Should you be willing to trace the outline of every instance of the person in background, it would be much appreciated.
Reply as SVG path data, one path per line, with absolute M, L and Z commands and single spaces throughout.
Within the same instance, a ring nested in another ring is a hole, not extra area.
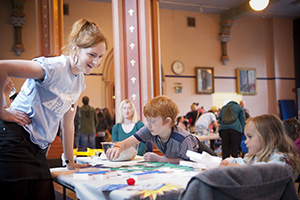
M 219 110 L 216 106 L 212 106 L 210 110 L 207 112 L 211 112 L 214 113 L 217 119 L 218 119 L 219 114 L 220 112 L 220 108 Z
M 112 131 L 112 128 L 114 124 L 113 125 L 113 121 L 110 113 L 108 108 L 104 108 L 103 111 L 104 118 L 105 118 L 108 124 L 109 125 L 108 130 L 110 133 L 111 135 Z
M 55 139 L 60 121 L 61 122 L 64 156 L 68 169 L 72 169 L 90 166 L 86 165 L 76 164 L 73 159 L 74 127 L 74 122 L 75 110 L 79 96 L 85 88 L 84 78 L 84 74 L 90 74 L 94 68 L 98 68 L 107 49 L 106 38 L 96 23 L 85 19 L 80 19 L 74 23 L 70 34 L 68 43 L 64 48 L 66 55 L 51 57 L 39 57 L 32 60 L 0 60 L 0 87 L 3 91 L 5 82 L 8 77 L 22 78 L 26 78 L 21 90 L 16 98 L 12 103 L 9 109 L 0 108 L 0 128 L 1 132 L 0 143 L 0 186 L 1 196 L 13 199 L 55 199 L 52 179 L 45 154 L 50 143 Z M 3 105 L 3 98 L 0 98 L 0 105 Z
M 179 112 L 179 108 L 174 101 L 165 96 L 156 96 L 146 104 L 143 109 L 143 112 L 147 122 L 147 126 L 142 127 L 138 132 L 126 139 L 120 142 L 117 142 L 115 146 L 107 150 L 106 154 L 109 160 L 113 160 L 119 157 L 120 153 L 124 150 L 141 142 L 145 143 L 148 142 L 152 142 L 165 156 L 160 156 L 152 152 L 147 152 L 144 156 L 144 161 L 165 162 L 177 164 L 182 160 L 190 160 L 186 155 L 187 150 L 202 153 L 202 151 L 205 151 L 212 155 L 215 155 L 213 151 L 208 147 L 204 144 L 199 141 L 196 137 L 183 129 L 179 128 L 175 125 L 175 119 Z
M 245 101 L 243 100 L 242 99 L 239 103 L 240 105 L 244 110 L 246 118 L 247 120 L 250 116 L 250 114 L 249 109 L 245 108 Z
M 10 102 L 11 104 L 16 97 L 17 97 L 18 93 L 19 92 L 14 92 L 16 93 L 11 93 L 11 95 L 9 95 Z
M 204 114 L 206 112 L 204 108 L 204 106 L 198 107 L 199 105 L 199 103 L 194 103 L 196 106 L 197 104 L 198 110 L 201 114 Z
M 245 113 L 241 106 L 237 103 L 233 101 L 231 101 L 224 106 L 223 106 L 220 112 L 219 119 L 219 132 L 220 136 L 222 139 L 222 158 L 224 159 L 231 156 L 234 157 L 238 157 L 240 146 L 242 134 L 245 126 L 245 119 L 246 121 Z
M 230 166 L 250 164 L 261 163 L 274 163 L 278 164 L 283 165 L 292 169 L 294 174 L 294 178 L 295 180 L 300 172 L 300 159 L 298 151 L 293 142 L 285 132 L 283 124 L 281 120 L 277 116 L 273 115 L 263 115 L 248 119 L 245 129 L 246 140 L 245 142 L 249 151 L 244 158 L 227 158 L 220 163 L 220 166 Z
M 186 120 L 185 116 L 179 116 L 179 118 L 178 116 L 176 120 L 176 124 L 179 128 L 180 127 L 185 130 L 187 130 L 187 124 L 188 124 Z
M 298 120 L 294 118 L 291 118 L 284 121 L 284 126 L 285 130 L 288 135 L 294 142 L 300 153 L 300 124 L 299 120 Z
M 102 112 L 99 108 L 96 108 L 96 112 L 98 117 L 98 126 L 96 128 L 96 148 L 98 149 L 102 148 L 101 142 L 105 142 L 106 131 L 108 128 L 108 124 Z
M 122 141 L 126 139 L 134 134 L 145 125 L 144 124 L 143 122 L 139 120 L 138 114 L 132 101 L 128 99 L 124 99 L 120 104 L 119 108 L 117 112 L 117 121 L 112 130 L 112 141 L 115 142 Z M 140 143 L 139 146 L 137 155 L 143 156 L 146 152 L 146 144 L 144 143 Z
M 195 125 L 197 130 L 197 134 L 200 135 L 205 135 L 209 134 L 209 127 L 210 123 L 211 125 L 212 123 L 215 128 L 216 132 L 217 132 L 219 126 L 215 115 L 213 112 L 207 112 L 203 114 L 202 114 L 196 122 Z
M 242 155 L 243 157 L 245 153 L 248 153 L 248 150 L 245 143 L 246 137 L 244 133 L 245 132 L 242 132 L 241 143 L 240 145 L 242 153 Z M 249 118 L 250 118 L 249 110 L 243 107 L 245 106 L 245 101 L 241 100 L 240 102 L 240 106 L 244 109 L 246 120 Z
M 116 119 L 115 108 L 114 107 L 111 109 L 112 113 L 112 117 L 113 115 L 112 120 L 112 126 L 116 124 Z
M 11 98 L 14 94 L 15 96 L 16 91 L 15 90 L 13 81 L 8 77 L 5 83 L 4 88 L 4 100 L 6 100 L 2 103 L 4 103 L 4 108 L 9 108 L 10 105 L 12 101 L 11 102 Z
M 186 114 L 186 117 L 188 121 L 188 126 L 187 126 L 188 128 L 190 133 L 195 134 L 196 132 L 195 122 L 196 122 L 201 115 L 201 112 L 199 112 L 197 106 L 200 104 L 196 103 L 193 103 L 191 106 L 191 111 Z
M 80 108 L 77 104 L 76 111 L 74 119 L 74 148 L 79 148 L 80 131 L 80 125 L 81 119 Z
M 95 149 L 95 138 L 96 128 L 98 124 L 98 116 L 97 116 L 95 108 L 89 105 L 89 98 L 86 96 L 85 95 L 82 99 L 83 106 L 80 109 L 81 116 L 80 127 L 80 137 L 82 145 L 82 148 L 85 149 L 88 147 L 92 148 L 90 149 Z

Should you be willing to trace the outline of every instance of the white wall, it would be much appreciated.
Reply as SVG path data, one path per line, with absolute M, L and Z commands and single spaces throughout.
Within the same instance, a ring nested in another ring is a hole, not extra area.
M 228 55 L 230 60 L 226 65 L 222 65 L 220 60 L 221 54 L 221 46 L 218 39 L 219 27 L 219 17 L 218 15 L 169 10 L 160 9 L 161 23 L 161 36 L 162 64 L 165 73 L 168 77 L 165 78 L 165 94 L 175 100 L 180 108 L 180 115 L 186 114 L 190 109 L 190 105 L 194 102 L 198 102 L 207 110 L 214 105 L 220 107 L 215 100 L 213 96 L 218 96 L 225 99 L 232 95 L 237 97 L 246 101 L 246 107 L 249 109 L 252 116 L 268 113 L 279 114 L 277 103 L 278 99 L 296 99 L 296 95 L 292 90 L 295 86 L 294 75 L 293 42 L 292 33 L 293 28 L 291 19 L 275 19 L 253 18 L 245 17 L 235 20 L 231 29 L 230 40 L 227 45 Z M 255 68 L 257 73 L 257 95 L 236 95 L 236 68 Z M 210 67 L 214 67 L 215 83 L 215 95 L 209 94 L 196 94 L 195 81 L 195 66 Z M 176 76 L 171 70 L 171 63 L 176 60 L 181 60 L 185 65 L 185 72 L 180 76 Z M 195 17 L 196 21 L 196 28 L 187 27 L 187 17 Z M 183 93 L 175 93 L 174 87 L 176 83 L 182 83 L 183 89 Z M 282 79 L 287 77 L 292 79 Z
M 113 48 L 113 44 L 112 21 L 112 11 L 111 4 L 109 3 L 81 0 L 64 0 L 64 4 L 69 4 L 69 15 L 64 17 L 64 37 L 66 42 L 72 26 L 75 21 L 82 18 L 86 18 L 90 20 L 95 21 L 101 28 L 105 34 L 108 40 L 108 49 L 99 68 L 92 71 L 92 72 L 98 75 L 85 75 L 85 81 L 87 86 L 85 90 L 79 98 L 78 103 L 81 107 L 82 103 L 82 97 L 87 95 L 90 99 L 90 105 L 96 108 L 96 107 L 105 108 L 105 84 L 103 81 L 101 76 L 103 68 L 103 64 L 108 52 Z
M 224 93 L 224 97 L 234 95 L 246 101 L 246 106 L 250 111 L 252 116 L 268 113 L 278 114 L 277 100 L 282 99 L 296 99 L 296 94 L 291 90 L 295 87 L 294 74 L 293 43 L 292 28 L 292 19 L 284 19 L 250 18 L 245 17 L 235 20 L 231 29 L 231 37 L 227 47 L 230 60 L 225 66 L 220 62 L 221 52 L 221 46 L 218 39 L 219 27 L 219 15 L 160 9 L 161 23 L 161 41 L 162 65 L 165 76 L 164 93 L 175 101 L 179 106 L 181 115 L 186 114 L 190 109 L 191 103 L 198 102 L 207 109 L 215 104 L 214 97 Z M 22 31 L 22 36 L 25 52 L 18 58 L 12 50 L 14 42 L 14 34 L 13 27 L 10 23 L 11 5 L 9 1 L 0 1 L 0 23 L 1 27 L 0 36 L 0 59 L 24 58 L 31 59 L 37 55 L 37 37 L 35 9 L 34 1 L 25 1 L 25 15 L 26 21 Z M 69 16 L 64 16 L 64 34 L 66 39 L 73 23 L 83 17 L 96 21 L 107 35 L 109 43 L 108 52 L 113 48 L 112 11 L 110 3 L 80 0 L 64 0 L 64 3 L 69 4 Z M 257 74 L 257 95 L 251 96 L 242 96 L 236 95 L 236 68 L 256 68 Z M 215 77 L 215 94 L 195 94 L 195 66 L 203 66 L 214 67 Z M 79 103 L 81 104 L 81 97 L 86 95 L 90 97 L 92 107 L 105 107 L 104 84 L 101 76 L 86 76 L 87 88 L 80 98 Z M 181 60 L 185 65 L 185 70 L 181 77 L 176 77 L 171 70 L 171 65 L 174 60 Z M 196 28 L 187 27 L 187 17 L 196 17 Z M 177 82 L 182 83 L 183 93 L 175 93 L 174 87 Z M 18 91 L 24 80 L 13 79 Z M 98 74 L 102 74 L 102 66 L 93 72 Z M 229 79 L 222 78 L 229 77 Z

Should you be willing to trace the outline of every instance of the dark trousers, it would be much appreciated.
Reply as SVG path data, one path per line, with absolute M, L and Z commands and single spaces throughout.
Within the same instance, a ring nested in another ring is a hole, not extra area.
M 224 130 L 220 130 L 219 132 L 222 139 L 222 158 L 224 159 L 231 156 L 234 157 L 238 157 L 239 149 L 240 149 L 241 137 L 241 133 L 235 130 L 231 129 L 226 129 Z
M 1 198 L 5 199 L 14 200 L 54 200 L 55 198 L 54 189 L 52 179 L 34 180 L 29 180 L 25 179 L 27 180 L 9 181 L 0 182 L 0 186 Z
M 53 183 L 52 180 L 44 150 L 40 149 L 38 145 L 32 143 L 29 134 L 20 126 L 15 123 L 4 122 L 0 120 L 0 193 L 3 199 L 11 199 L 34 200 L 45 199 L 50 200 L 55 199 Z

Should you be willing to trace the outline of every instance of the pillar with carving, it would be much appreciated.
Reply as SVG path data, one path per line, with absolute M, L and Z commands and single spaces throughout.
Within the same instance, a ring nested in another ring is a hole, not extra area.
M 117 107 L 119 106 L 121 101 L 125 99 L 131 99 L 134 103 L 137 111 L 141 119 L 143 118 L 142 112 L 142 108 L 153 96 L 154 84 L 159 84 L 158 81 L 154 82 L 153 59 L 153 37 L 152 30 L 153 32 L 152 16 L 153 12 L 152 1 L 146 0 L 112 0 L 113 12 L 114 50 L 115 89 L 115 102 Z M 161 66 L 157 65 L 155 66 L 159 67 Z
M 219 39 L 221 43 L 221 51 L 222 49 L 221 61 L 223 65 L 226 65 L 229 60 L 229 57 L 227 53 L 227 42 L 229 41 L 230 37 L 230 28 L 231 28 L 234 21 L 232 20 L 225 20 L 220 23 L 220 28 Z
M 25 21 L 25 15 L 23 12 L 24 8 L 24 4 L 25 0 L 13 0 L 12 2 L 12 6 L 11 23 L 13 24 L 15 32 L 15 42 L 13 47 L 13 51 L 15 52 L 17 56 L 20 56 L 23 51 L 24 51 L 24 47 L 22 43 L 22 26 L 24 25 Z

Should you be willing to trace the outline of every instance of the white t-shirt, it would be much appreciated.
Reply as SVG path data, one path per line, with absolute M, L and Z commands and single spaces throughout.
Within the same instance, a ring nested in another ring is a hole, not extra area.
M 214 114 L 210 112 L 209 112 L 202 114 L 196 122 L 195 124 L 196 128 L 198 126 L 202 126 L 208 129 L 209 125 L 215 121 L 216 121 L 216 118 Z
M 71 73 L 70 69 L 69 60 L 67 56 L 62 55 L 57 57 L 51 57 L 47 58 L 43 57 L 36 58 L 33 60 L 40 63 L 45 72 L 45 76 L 43 80 L 26 79 L 19 93 L 16 98 L 12 103 L 10 107 L 11 109 L 24 112 L 28 115 L 32 122 L 31 124 L 24 126 L 24 127 L 29 133 L 32 142 L 40 146 L 41 149 L 45 149 L 55 138 L 57 133 L 60 121 L 64 115 L 78 99 L 81 93 L 85 89 L 84 74 L 80 73 L 76 76 Z

